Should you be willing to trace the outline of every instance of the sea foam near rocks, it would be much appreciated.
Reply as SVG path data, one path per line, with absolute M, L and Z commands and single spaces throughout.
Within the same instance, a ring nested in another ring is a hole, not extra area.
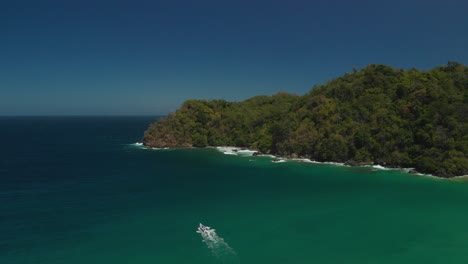
M 214 148 L 226 155 L 249 156 L 252 156 L 253 154 L 257 152 L 257 151 L 246 149 L 235 147 L 224 146 L 220 147 L 216 147 Z
M 133 148 L 141 149 L 145 149 L 146 148 L 143 144 L 142 142 L 137 142 L 133 143 L 127 145 Z
M 284 159 L 278 159 L 276 160 L 272 160 L 273 163 L 282 163 L 287 161 Z

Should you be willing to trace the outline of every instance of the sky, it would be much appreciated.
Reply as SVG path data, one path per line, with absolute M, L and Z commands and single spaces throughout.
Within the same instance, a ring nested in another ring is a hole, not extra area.
M 352 0 L 302 1 L 290 0 L 286 1 L 222 1 L 182 1 L 176 0 L 156 1 L 88 1 L 84 0 L 50 1 L 0 1 L 0 115 L 164 115 L 174 111 L 188 98 L 240 101 L 256 95 L 269 95 L 281 92 L 305 94 L 314 86 L 370 64 L 384 64 L 399 68 L 416 68 L 426 70 L 445 64 L 450 60 L 468 64 L 468 1 L 443 0 L 367 1 Z

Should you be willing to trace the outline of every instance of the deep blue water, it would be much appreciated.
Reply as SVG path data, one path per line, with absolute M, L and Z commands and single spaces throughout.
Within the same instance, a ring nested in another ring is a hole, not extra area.
M 7 118 L 0 118 L 0 137 L 2 141 L 2 148 L 0 158 L 0 235 L 0 260 L 5 256 L 11 261 L 24 259 L 24 263 L 40 261 L 35 259 L 28 259 L 27 252 L 32 252 L 31 257 L 38 257 L 35 252 L 43 246 L 52 247 L 93 225 L 104 223 L 117 216 L 128 213 L 134 203 L 138 203 L 138 208 L 145 206 L 146 201 L 140 197 L 145 194 L 145 186 L 132 181 L 132 173 L 150 168 L 152 164 L 147 164 L 143 167 L 140 162 L 142 157 L 131 156 L 124 150 L 127 144 L 141 140 L 142 134 L 150 122 L 156 118 L 148 117 L 35 117 Z

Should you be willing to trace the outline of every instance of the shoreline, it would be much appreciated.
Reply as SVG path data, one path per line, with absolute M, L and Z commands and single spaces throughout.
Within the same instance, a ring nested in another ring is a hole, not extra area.
M 459 176 L 455 176 L 449 179 L 460 180 L 468 180 L 468 175 L 461 175 Z
M 345 163 L 339 162 L 332 162 L 328 161 L 322 162 L 313 160 L 306 158 L 291 158 L 278 156 L 270 154 L 264 154 L 259 151 L 241 147 L 223 146 L 208 146 L 205 148 L 210 148 L 215 149 L 221 152 L 226 155 L 247 156 L 245 155 L 238 155 L 238 153 L 260 153 L 258 154 L 249 156 L 269 157 L 273 159 L 271 163 L 281 163 L 289 161 L 307 163 L 316 164 L 331 165 L 347 167 L 354 167 L 371 168 L 379 170 L 397 170 L 405 173 L 411 175 L 428 177 L 438 179 L 454 179 L 455 177 L 460 178 L 464 177 L 468 178 L 468 175 L 460 176 L 456 176 L 449 178 L 439 177 L 435 175 L 422 173 L 416 171 L 416 173 L 410 173 L 416 169 L 412 168 L 392 167 L 386 167 L 379 164 L 367 165 L 350 165 Z
M 397 170 L 410 175 L 428 177 L 436 179 L 455 180 L 468 180 L 468 175 L 455 176 L 448 178 L 436 176 L 436 175 L 418 172 L 413 168 L 391 167 L 386 167 L 379 164 L 365 165 L 350 165 L 345 163 L 337 162 L 322 162 L 309 159 L 305 158 L 297 158 L 283 157 L 270 154 L 265 154 L 260 152 L 260 151 L 243 147 L 225 146 L 207 146 L 203 148 L 213 149 L 217 150 L 225 155 L 231 155 L 249 157 L 268 157 L 272 159 L 272 163 L 282 163 L 290 161 L 297 162 L 316 164 L 333 165 L 337 166 L 354 167 L 371 168 L 379 170 Z M 131 143 L 130 145 L 152 150 L 159 150 L 182 149 L 191 149 L 197 147 L 168 148 L 170 147 L 161 148 L 151 147 L 145 145 L 141 142 Z

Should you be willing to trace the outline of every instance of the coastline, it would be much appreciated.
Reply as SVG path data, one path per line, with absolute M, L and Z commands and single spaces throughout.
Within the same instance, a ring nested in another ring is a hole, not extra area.
M 468 181 L 468 175 L 463 175 L 459 176 L 455 176 L 452 178 L 450 178 L 450 179 L 458 181 Z
M 234 155 L 241 154 L 237 156 L 245 156 L 242 154 L 249 153 L 261 153 L 256 155 L 250 155 L 253 156 L 268 157 L 272 158 L 272 163 L 281 163 L 290 161 L 294 162 L 298 162 L 316 164 L 332 165 L 339 166 L 350 167 L 354 167 L 371 168 L 381 170 L 397 170 L 405 173 L 411 175 L 429 177 L 437 179 L 452 179 L 456 177 L 466 177 L 468 181 L 468 175 L 461 176 L 457 176 L 450 178 L 439 177 L 435 175 L 422 173 L 418 172 L 413 168 L 391 167 L 386 167 L 379 164 L 367 165 L 350 165 L 345 163 L 337 162 L 331 162 L 327 161 L 323 162 L 313 160 L 306 158 L 297 158 L 283 157 L 270 154 L 263 154 L 259 151 L 246 148 L 229 146 L 206 146 L 209 148 L 215 149 L 221 152 L 226 155 Z
M 227 146 L 207 146 L 203 148 L 214 149 L 226 155 L 233 155 L 243 157 L 250 157 L 254 156 L 263 157 L 268 157 L 272 159 L 271 163 L 282 163 L 290 161 L 295 162 L 330 165 L 350 167 L 354 167 L 371 168 L 379 170 L 397 170 L 405 173 L 410 175 L 428 177 L 435 179 L 453 180 L 468 181 L 468 175 L 455 176 L 450 178 L 441 177 L 431 174 L 424 173 L 418 172 L 413 168 L 393 167 L 386 167 L 382 165 L 378 164 L 360 165 L 350 165 L 345 163 L 339 162 L 332 162 L 328 161 L 322 162 L 313 160 L 306 158 L 295 158 L 278 156 L 270 154 L 265 154 L 260 152 L 260 151 L 243 147 Z M 137 142 L 130 145 L 145 149 L 154 150 L 187 149 L 195 148 L 197 147 L 191 147 L 171 148 L 167 147 L 163 148 L 150 147 L 141 142 Z

